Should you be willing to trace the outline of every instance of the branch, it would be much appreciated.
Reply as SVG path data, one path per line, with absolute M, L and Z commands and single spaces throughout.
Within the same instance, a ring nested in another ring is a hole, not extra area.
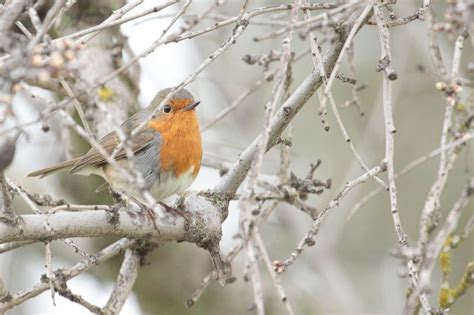
M 400 177 L 408 173 L 417 167 L 437 156 L 444 150 L 450 150 L 459 147 L 465 143 L 472 140 L 474 138 L 474 134 L 470 133 L 466 133 L 459 138 L 453 141 L 448 144 L 443 148 L 438 148 L 410 162 L 402 169 L 394 175 L 394 180 L 396 180 Z M 349 211 L 348 215 L 347 220 L 351 219 L 355 213 L 375 196 L 381 192 L 385 190 L 380 186 L 370 192 L 364 197 L 359 201 L 353 205 Z
M 141 257 L 131 249 L 128 249 L 125 254 L 119 274 L 113 290 L 111 295 L 106 305 L 103 309 L 103 313 L 107 315 L 112 314 L 119 314 L 125 302 L 129 295 L 136 280 L 138 273 L 139 268 L 141 264 Z
M 134 245 L 135 241 L 124 238 L 108 246 L 93 256 L 93 259 L 89 259 L 79 262 L 71 268 L 65 269 L 59 269 L 54 273 L 58 276 L 59 274 L 64 281 L 70 280 L 85 271 L 96 265 L 99 265 L 124 250 Z M 40 282 L 31 288 L 23 290 L 11 296 L 11 298 L 3 303 L 0 303 L 0 313 L 11 309 L 27 300 L 37 296 L 43 292 L 49 289 L 49 284 L 45 282 Z
M 275 271 L 279 273 L 284 272 L 288 267 L 292 265 L 298 256 L 302 253 L 305 246 L 314 246 L 315 243 L 314 238 L 319 232 L 321 224 L 330 210 L 339 205 L 343 197 L 356 186 L 381 173 L 382 172 L 386 171 L 386 163 L 382 162 L 381 164 L 375 167 L 351 181 L 346 183 L 334 199 L 332 199 L 326 207 L 319 214 L 317 218 L 313 223 L 309 230 L 298 244 L 295 249 L 285 261 L 274 261 L 273 264 Z
M 3 14 L 0 14 L 0 38 L 2 42 L 6 38 L 5 34 L 13 25 L 22 12 L 27 1 L 21 0 L 14 0 L 8 2 L 3 9 Z
M 402 226 L 398 208 L 398 194 L 395 179 L 394 163 L 395 137 L 396 129 L 394 125 L 392 102 L 392 82 L 397 76 L 395 71 L 390 68 L 391 57 L 390 34 L 385 24 L 384 17 L 382 12 L 379 6 L 375 6 L 374 9 L 379 32 L 381 47 L 381 52 L 382 56 L 379 63 L 383 65 L 379 70 L 385 70 L 383 77 L 383 107 L 385 130 L 385 153 L 384 160 L 387 165 L 387 169 L 389 185 L 390 205 L 390 209 L 395 232 L 397 236 L 398 242 L 400 247 L 405 249 L 409 248 L 408 237 Z M 416 266 L 414 261 L 411 258 L 407 263 L 407 269 L 409 273 L 412 284 L 416 287 L 418 275 Z M 421 295 L 419 298 L 421 304 L 426 313 L 431 312 L 431 307 L 425 295 Z
M 270 130 L 268 134 L 267 150 L 274 146 L 283 131 L 299 111 L 306 104 L 309 99 L 322 84 L 323 81 L 322 70 L 318 65 L 312 71 L 284 103 L 273 117 L 270 123 Z M 234 194 L 245 178 L 255 156 L 264 133 L 262 132 L 240 155 L 238 160 L 236 161 L 214 189 L 215 192 L 225 194 Z M 349 18 L 347 22 L 343 25 L 339 40 L 336 40 L 331 48 L 323 59 L 325 73 L 331 73 L 341 52 L 350 30 L 355 24 L 360 14 L 360 10 Z M 361 25 L 365 24 L 371 15 L 367 15 Z
M 157 217 L 152 220 L 142 211 L 138 211 L 130 207 L 121 207 L 116 212 L 92 209 L 79 212 L 59 212 L 51 214 L 22 215 L 23 222 L 13 225 L 0 223 L 0 243 L 35 240 L 39 241 L 64 238 L 81 237 L 114 236 L 134 238 L 146 237 L 160 242 L 173 241 L 190 241 L 198 244 L 205 243 L 215 238 L 220 238 L 220 228 L 221 220 L 220 211 L 208 200 L 192 192 L 182 204 L 189 213 L 188 221 L 180 217 L 165 216 L 164 219 Z M 46 224 L 50 227 L 50 231 L 44 228 Z
M 449 236 L 456 228 L 462 215 L 463 211 L 467 206 L 474 193 L 474 178 L 472 178 L 466 186 L 461 195 L 455 203 L 448 215 L 444 224 L 433 239 L 426 246 L 426 252 L 424 261 L 420 268 L 419 277 L 419 281 L 410 297 L 409 301 L 415 300 L 419 296 L 426 290 L 429 288 L 431 277 L 436 261 L 436 259 L 439 255 L 445 243 Z M 407 301 L 407 309 L 410 305 Z

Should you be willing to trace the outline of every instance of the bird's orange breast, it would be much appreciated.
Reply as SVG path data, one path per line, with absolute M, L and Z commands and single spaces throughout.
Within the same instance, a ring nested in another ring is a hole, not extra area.
M 173 171 L 175 176 L 179 176 L 193 168 L 193 176 L 195 177 L 198 173 L 200 168 L 202 156 L 202 145 L 198 121 L 194 111 L 189 111 L 166 117 L 161 117 L 154 120 L 150 121 L 149 126 L 159 132 L 162 140 L 159 155 L 161 170 L 164 172 Z

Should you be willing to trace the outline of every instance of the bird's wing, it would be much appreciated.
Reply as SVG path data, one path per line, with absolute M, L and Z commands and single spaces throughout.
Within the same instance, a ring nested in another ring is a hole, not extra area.
M 99 151 L 92 147 L 86 154 L 78 158 L 69 172 L 74 173 L 89 166 L 95 165 L 95 166 L 103 164 L 107 162 L 103 155 Z M 145 129 L 132 137 L 130 146 L 131 150 L 135 153 L 150 145 L 155 138 L 159 137 L 153 129 Z M 121 141 L 115 132 L 111 132 L 100 139 L 98 143 L 99 143 L 108 155 L 112 154 L 117 146 Z M 121 127 L 127 134 L 131 133 L 133 129 L 140 125 L 141 122 L 148 117 L 148 113 L 139 112 L 123 123 Z M 126 151 L 122 147 L 117 153 L 114 158 L 116 160 L 124 158 L 127 156 Z

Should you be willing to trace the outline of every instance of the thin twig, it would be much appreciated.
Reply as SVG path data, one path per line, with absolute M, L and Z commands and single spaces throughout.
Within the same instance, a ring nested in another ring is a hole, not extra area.
M 420 268 L 418 285 L 412 295 L 416 296 L 422 293 L 422 291 L 427 289 L 429 285 L 431 276 L 436 262 L 436 259 L 439 255 L 447 238 L 457 227 L 463 211 L 467 206 L 474 193 L 474 178 L 472 178 L 463 190 L 461 195 L 450 210 L 445 222 L 436 235 L 427 245 L 425 258 Z
M 320 212 L 317 218 L 312 225 L 301 241 L 297 244 L 296 248 L 290 255 L 287 259 L 282 262 L 281 261 L 277 261 L 273 263 L 275 268 L 280 272 L 285 271 L 288 267 L 292 265 L 296 259 L 303 251 L 306 246 L 310 246 L 314 245 L 313 238 L 319 233 L 320 226 L 326 215 L 331 209 L 339 205 L 342 198 L 351 190 L 356 186 L 362 183 L 387 169 L 384 163 L 380 165 L 375 167 L 353 180 L 349 182 L 347 182 L 335 198 L 329 202 L 325 209 Z
M 79 37 L 93 33 L 97 33 L 105 29 L 126 23 L 133 20 L 158 12 L 180 1 L 171 1 L 158 5 L 156 5 L 141 12 L 134 14 L 128 16 L 123 18 L 115 19 L 114 14 L 102 23 L 98 25 L 70 34 L 57 39 L 57 40 L 61 40 L 75 38 Z M 84 45 L 90 39 L 89 37 L 78 40 Z
M 254 245 L 251 241 L 247 245 L 247 247 L 249 270 L 251 281 L 253 286 L 255 307 L 256 307 L 258 315 L 264 315 L 265 313 L 263 298 L 263 294 L 262 281 L 258 265 L 257 253 Z
M 55 274 L 58 273 L 67 281 L 86 271 L 95 265 L 102 264 L 102 263 L 118 254 L 124 250 L 134 245 L 135 241 L 124 238 L 110 245 L 94 255 L 95 260 L 83 260 L 70 268 L 56 271 Z M 48 289 L 50 284 L 41 282 L 32 287 L 21 291 L 12 295 L 12 298 L 8 301 L 2 304 L 0 302 L 0 312 L 4 312 L 11 309 L 27 300 L 37 296 Z
M 409 248 L 408 237 L 403 228 L 399 214 L 398 207 L 397 189 L 395 181 L 394 160 L 394 155 L 395 143 L 394 141 L 396 129 L 394 125 L 392 103 L 392 92 L 391 71 L 385 71 L 383 75 L 383 107 L 385 127 L 385 153 L 384 162 L 386 163 L 389 183 L 390 204 L 390 208 L 393 222 L 398 241 L 400 247 L 405 248 Z M 390 41 L 390 34 L 384 23 L 384 18 L 379 6 L 374 6 L 375 17 L 378 25 L 379 34 L 381 46 L 381 60 L 386 60 L 385 69 L 390 69 L 391 54 Z M 413 285 L 417 285 L 417 270 L 414 262 L 411 258 L 407 263 L 407 268 Z M 431 307 L 426 296 L 422 295 L 419 298 L 424 309 L 427 314 L 431 311 Z
M 286 309 L 287 314 L 291 315 L 295 313 L 294 312 L 290 302 L 289 303 L 288 297 L 281 283 L 280 275 L 276 273 L 273 269 L 272 265 L 272 261 L 270 259 L 260 234 L 258 231 L 254 231 L 254 239 L 255 245 L 258 249 L 260 253 L 263 262 L 266 268 L 272 279 L 273 284 L 278 294 L 280 300 L 284 305 Z
M 437 156 L 441 153 L 442 149 L 438 148 L 410 162 L 398 172 L 394 176 L 394 180 L 396 180 L 402 176 L 405 175 L 424 163 Z M 366 204 L 374 197 L 381 192 L 386 190 L 380 186 L 379 187 L 371 191 L 359 201 L 352 206 L 349 211 L 348 215 L 346 219 L 349 220 L 356 214 L 356 212 Z M 466 133 L 460 138 L 451 142 L 444 147 L 444 150 L 451 150 L 473 139 L 474 139 L 474 135 L 471 133 Z

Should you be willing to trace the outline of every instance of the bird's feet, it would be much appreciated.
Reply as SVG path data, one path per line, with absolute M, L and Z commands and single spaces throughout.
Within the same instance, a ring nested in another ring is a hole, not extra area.
M 123 202 L 124 201 L 124 197 L 121 193 L 114 190 L 109 186 L 108 189 L 111 196 L 114 202 L 114 203 L 119 204 Z M 102 185 L 96 189 L 96 192 L 101 190 L 98 189 L 102 189 Z
M 154 227 L 158 230 L 155 219 L 156 219 L 156 214 L 155 210 L 149 207 L 134 197 L 130 196 L 126 196 L 137 205 L 142 213 L 153 223 Z M 175 216 L 180 216 L 184 218 L 187 222 L 190 222 L 191 220 L 189 213 L 180 209 L 175 208 L 168 205 L 163 202 L 160 201 L 156 202 L 160 205 L 165 212 L 171 214 Z
M 191 221 L 191 218 L 188 212 L 184 211 L 180 209 L 174 208 L 168 205 L 163 202 L 159 201 L 158 203 L 167 213 L 171 213 L 175 215 L 175 216 L 179 216 L 183 217 L 186 221 Z
M 139 208 L 141 212 L 145 215 L 146 218 L 152 222 L 155 229 L 158 230 L 155 219 L 156 219 L 156 215 L 155 211 L 151 208 L 150 208 L 143 203 L 132 196 L 128 196 L 128 198 L 134 202 Z
M 175 216 L 179 216 L 183 217 L 186 221 L 190 222 L 191 218 L 189 214 L 185 211 L 170 206 L 164 203 L 165 202 L 158 201 L 157 203 L 163 208 L 166 213 L 172 214 Z M 155 211 L 151 208 L 147 206 L 133 197 L 129 198 L 138 205 L 141 211 L 143 211 L 147 217 L 147 218 L 151 220 L 157 229 L 155 220 L 156 219 L 156 215 Z

